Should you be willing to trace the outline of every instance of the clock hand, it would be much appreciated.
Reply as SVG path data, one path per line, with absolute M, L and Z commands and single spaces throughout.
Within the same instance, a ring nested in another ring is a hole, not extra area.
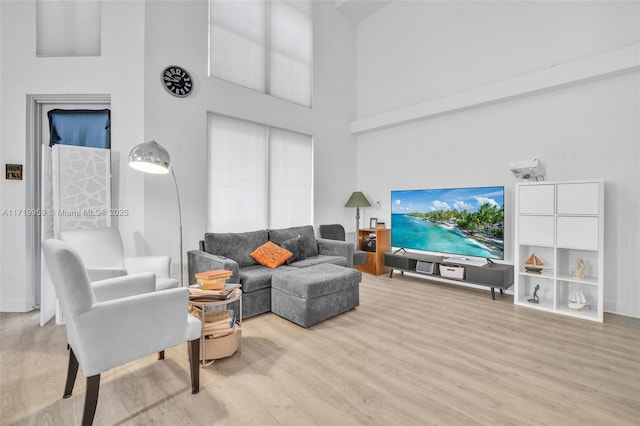
M 166 80 L 178 83 L 179 82 L 182 80 L 173 78 L 166 77 L 165 76 L 165 80 Z

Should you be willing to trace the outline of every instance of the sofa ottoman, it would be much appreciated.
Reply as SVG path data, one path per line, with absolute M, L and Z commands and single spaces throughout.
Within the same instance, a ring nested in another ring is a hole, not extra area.
M 354 308 L 359 305 L 359 286 L 362 276 L 360 271 L 345 267 L 327 263 L 312 266 L 298 270 L 276 274 L 272 277 L 271 288 L 271 311 L 280 316 L 305 328 Z

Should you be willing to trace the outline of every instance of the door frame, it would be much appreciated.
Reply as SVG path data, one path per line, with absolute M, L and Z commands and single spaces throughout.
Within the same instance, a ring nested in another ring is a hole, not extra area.
M 77 105 L 84 104 L 106 105 L 111 109 L 111 94 L 28 94 L 27 99 L 26 124 L 26 171 L 25 175 L 26 181 L 25 205 L 27 209 L 38 212 L 41 208 L 41 183 L 42 161 L 41 157 L 42 131 L 42 113 L 43 109 L 53 104 L 72 108 Z M 40 308 L 41 276 L 41 232 L 40 215 L 26 216 L 26 235 L 27 247 L 26 284 L 28 288 L 27 296 L 32 302 L 34 308 Z

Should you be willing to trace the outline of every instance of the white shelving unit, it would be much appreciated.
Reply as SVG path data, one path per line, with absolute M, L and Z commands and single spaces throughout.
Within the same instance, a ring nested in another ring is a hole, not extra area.
M 601 179 L 588 181 L 520 183 L 516 185 L 516 200 L 515 287 L 514 304 L 595 321 L 603 322 L 604 264 L 603 260 L 604 236 L 604 183 Z M 524 263 L 533 253 L 545 263 L 540 274 L 525 272 Z M 568 306 L 570 292 L 580 292 L 586 297 L 587 305 L 579 310 L 571 310 Z M 584 259 L 584 278 L 576 278 L 571 274 L 578 258 Z M 530 303 L 537 285 L 539 303 Z

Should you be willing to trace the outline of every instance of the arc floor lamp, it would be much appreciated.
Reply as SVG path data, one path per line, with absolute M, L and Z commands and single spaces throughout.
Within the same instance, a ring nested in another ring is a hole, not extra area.
M 171 172 L 175 187 L 178 207 L 180 240 L 180 246 L 179 285 L 183 288 L 183 236 L 180 199 L 177 183 L 173 167 L 171 166 L 170 157 L 168 151 L 154 140 L 139 144 L 132 149 L 129 155 L 129 166 L 144 173 L 157 174 L 166 174 Z

